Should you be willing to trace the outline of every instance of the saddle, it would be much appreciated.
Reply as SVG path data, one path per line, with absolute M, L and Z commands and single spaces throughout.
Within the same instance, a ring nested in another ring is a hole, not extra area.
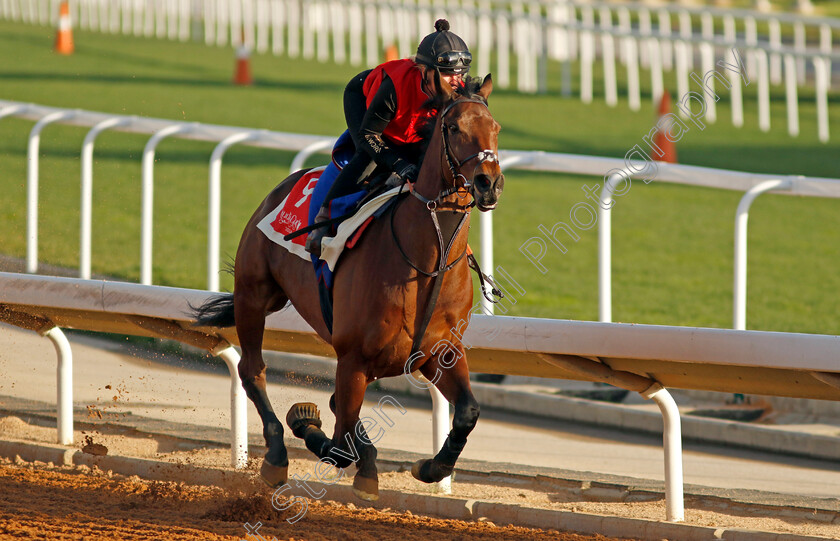
M 314 266 L 317 280 L 321 310 L 328 329 L 332 334 L 333 312 L 333 273 L 338 262 L 338 254 L 329 259 L 322 253 L 322 259 L 304 252 L 302 246 L 303 235 L 322 226 L 332 228 L 325 237 L 335 237 L 340 224 L 354 217 L 362 208 L 375 207 L 347 239 L 339 239 L 342 245 L 333 253 L 340 252 L 344 247 L 353 248 L 369 224 L 377 217 L 388 211 L 401 195 L 408 195 L 408 189 L 394 190 L 404 186 L 406 181 L 389 171 L 378 168 L 359 182 L 362 190 L 332 200 L 329 205 L 330 215 L 327 220 L 314 224 L 314 219 L 336 177 L 353 156 L 356 148 L 346 130 L 337 141 L 333 149 L 331 163 L 324 168 L 313 169 L 304 175 L 277 211 L 277 217 L 272 223 L 269 218 L 276 213 L 269 214 L 267 224 L 261 222 L 258 226 L 269 237 L 304 258 L 309 257 Z M 297 227 L 290 227 L 286 218 L 285 228 L 278 228 L 276 221 L 287 213 L 284 209 L 288 200 L 297 201 L 297 206 L 301 205 L 308 198 L 308 218 L 306 227 L 299 227 L 302 220 L 292 221 Z M 504 297 L 491 278 L 482 272 L 470 249 L 467 255 L 468 266 L 478 274 L 483 295 L 492 302 L 497 302 L 493 297 Z M 388 199 L 377 207 L 373 203 L 378 199 Z M 491 285 L 490 296 L 485 288 L 485 282 Z M 317 182 L 312 189 L 308 189 L 312 182 Z M 282 243 L 277 237 L 282 232 Z M 265 226 L 271 224 L 273 231 Z

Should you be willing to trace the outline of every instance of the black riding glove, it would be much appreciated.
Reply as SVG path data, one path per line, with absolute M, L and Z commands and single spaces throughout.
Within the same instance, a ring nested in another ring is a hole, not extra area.
M 419 171 L 416 165 L 400 160 L 395 166 L 394 171 L 399 177 L 405 181 L 412 182 L 412 183 L 416 181 L 418 176 Z

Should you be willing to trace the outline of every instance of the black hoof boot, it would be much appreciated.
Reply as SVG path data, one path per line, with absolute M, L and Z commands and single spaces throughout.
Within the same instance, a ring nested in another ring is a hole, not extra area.
M 270 439 L 268 444 L 269 448 L 264 457 L 267 462 L 272 465 L 282 467 L 288 466 L 288 457 L 282 435 Z
M 268 424 L 264 432 L 264 436 L 268 450 L 264 456 L 264 459 L 261 467 L 260 474 L 264 482 L 269 486 L 273 488 L 279 487 L 287 482 L 288 474 L 288 457 L 286 448 L 283 439 L 283 429 L 279 422 Z
M 412 467 L 412 476 L 419 481 L 426 483 L 436 483 L 453 474 L 454 467 L 445 465 L 433 459 L 424 459 L 416 462 Z
M 287 414 L 286 419 L 287 424 L 296 437 L 303 439 L 306 429 L 310 424 L 320 429 L 322 425 L 320 418 L 320 413 L 317 407 L 314 403 L 297 403 L 292 406 Z

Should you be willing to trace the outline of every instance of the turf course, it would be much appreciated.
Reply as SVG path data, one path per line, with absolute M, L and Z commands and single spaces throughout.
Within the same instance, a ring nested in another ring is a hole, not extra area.
M 234 57 L 230 48 L 209 48 L 204 45 L 75 32 L 76 54 L 62 58 L 51 52 L 54 29 L 0 22 L 0 98 L 46 105 L 304 133 L 336 135 L 344 128 L 340 96 L 347 79 L 363 68 L 256 55 L 251 62 L 257 84 L 247 89 L 229 85 Z M 613 216 L 613 312 L 615 321 L 723 327 L 731 326 L 733 219 L 740 193 L 636 182 L 630 193 L 619 200 Z M 837 334 L 840 323 L 837 307 L 840 254 L 839 201 L 771 195 L 760 198 L 751 212 L 748 328 Z M 583 199 L 581 184 L 599 179 L 511 172 L 496 217 L 496 259 L 526 291 L 510 314 L 597 320 L 596 231 L 587 231 L 565 256 L 554 252 L 543 260 L 549 271 L 543 276 L 517 249 L 538 231 L 568 217 L 570 206 Z M 655 121 L 655 110 L 648 96 L 641 111 L 633 114 L 624 103 L 611 110 L 598 96 L 592 105 L 559 97 L 559 67 L 551 66 L 549 95 L 531 97 L 497 89 L 491 98 L 491 109 L 503 127 L 500 148 L 530 149 L 620 157 L 641 140 Z M 681 163 L 758 172 L 840 177 L 840 107 L 836 93 L 830 97 L 833 141 L 828 146 L 817 142 L 814 105 L 800 104 L 801 137 L 786 136 L 783 100 L 774 100 L 771 133 L 758 131 L 754 84 L 746 89 L 746 127 L 732 128 L 727 105 L 718 105 L 718 123 L 689 133 L 677 146 Z M 205 286 L 207 167 L 213 144 L 166 139 L 158 148 L 156 165 L 154 283 L 190 287 Z M 108 132 L 98 138 L 95 151 L 93 257 L 94 272 L 137 280 L 139 275 L 140 207 L 140 155 L 148 137 Z M 73 267 L 78 266 L 79 154 L 86 129 L 51 125 L 41 136 L 40 261 Z M 226 154 L 223 170 L 223 253 L 234 255 L 242 227 L 266 192 L 287 175 L 291 154 L 237 145 Z M 25 254 L 25 198 L 26 138 L 33 122 L 6 118 L 0 124 L 0 253 L 21 257 Z M 231 277 L 224 275 L 221 287 L 232 288 Z

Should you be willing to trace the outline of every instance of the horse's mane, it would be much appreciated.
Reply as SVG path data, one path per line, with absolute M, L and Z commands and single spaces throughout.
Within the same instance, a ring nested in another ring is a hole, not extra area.
M 470 99 L 476 99 L 486 102 L 486 100 L 477 93 L 483 81 L 482 77 L 476 77 L 468 76 L 463 79 L 464 85 L 456 89 L 456 96 L 451 98 L 438 95 L 431 98 L 424 103 L 424 107 L 429 107 L 437 110 L 438 114 L 454 99 L 458 97 L 464 97 Z M 418 164 L 422 164 L 426 152 L 435 130 L 437 118 L 437 114 L 431 118 L 421 127 L 417 131 L 422 140 L 420 156 Z

